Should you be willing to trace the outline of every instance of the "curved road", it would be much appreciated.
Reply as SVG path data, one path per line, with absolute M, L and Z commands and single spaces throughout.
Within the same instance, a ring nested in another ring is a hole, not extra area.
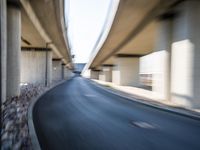
M 93 83 L 81 77 L 74 77 L 74 78 L 58 86 L 47 93 L 36 103 L 33 112 L 33 119 L 40 144 L 42 149 L 47 150 L 200 150 L 200 121 L 167 112 L 130 101 L 110 93 L 100 88 Z

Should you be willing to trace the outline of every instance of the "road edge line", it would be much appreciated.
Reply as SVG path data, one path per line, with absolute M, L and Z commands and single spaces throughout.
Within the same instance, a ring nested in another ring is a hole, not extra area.
M 31 99 L 31 103 L 29 105 L 27 113 L 28 111 L 28 122 L 29 136 L 31 140 L 31 145 L 32 143 L 33 150 L 41 150 L 41 149 L 38 139 L 35 129 L 33 121 L 33 109 L 37 101 L 44 95 L 51 90 L 59 85 L 63 84 L 63 83 L 68 81 L 74 77 L 71 77 L 71 78 L 57 83 L 49 88 L 45 90 L 44 91 L 44 92 L 40 94 L 36 97 Z
M 200 115 L 193 114 L 191 113 L 181 112 L 177 110 L 174 110 L 177 108 L 170 108 L 170 106 L 166 106 L 164 107 L 154 104 L 146 102 L 140 100 L 138 100 L 143 98 L 140 98 L 135 97 L 135 99 L 134 99 L 130 97 L 119 94 L 115 92 L 114 91 L 114 90 L 119 91 L 125 93 L 123 94 L 127 94 L 124 92 L 116 89 L 112 90 L 113 89 L 108 89 L 108 88 L 98 83 L 93 81 L 90 79 L 88 79 L 91 83 L 96 85 L 98 87 L 108 92 L 121 97 L 126 99 L 130 101 L 133 101 L 137 103 L 142 104 L 147 106 L 152 107 L 156 109 L 157 109 L 168 112 L 178 114 L 176 115 L 184 116 L 188 118 L 192 118 L 192 119 L 200 121 Z M 191 111 L 189 110 L 184 110 L 187 111 Z M 103 88 L 104 87 L 106 88 Z M 134 95 L 133 96 L 134 98 Z

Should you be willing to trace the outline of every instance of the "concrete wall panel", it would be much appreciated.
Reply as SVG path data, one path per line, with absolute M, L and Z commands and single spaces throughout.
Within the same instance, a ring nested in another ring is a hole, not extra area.
M 97 79 L 98 81 L 99 77 L 99 72 L 101 71 L 93 71 L 91 70 L 90 74 L 90 78 L 93 79 Z
M 199 95 L 200 87 L 200 27 L 200 21 L 199 17 L 200 11 L 200 1 L 190 0 L 192 1 L 186 1 L 181 4 L 177 9 L 179 13 L 178 17 L 175 18 L 173 24 L 173 30 L 172 57 L 172 71 L 171 75 L 172 81 L 171 88 L 172 96 L 172 100 L 175 102 L 188 107 L 200 108 L 200 93 Z
M 46 75 L 46 52 L 44 51 L 22 51 L 21 54 L 21 82 L 24 83 L 40 83 L 45 84 Z M 48 51 L 47 54 L 48 61 L 47 62 L 47 79 L 49 84 L 51 83 L 52 65 L 52 52 Z
M 116 65 L 113 70 L 113 74 L 112 79 L 113 77 L 113 82 L 120 85 L 133 86 L 139 86 L 139 57 L 132 57 L 126 58 L 121 57 L 123 58 L 116 58 Z
M 60 60 L 53 60 L 52 63 L 52 81 L 55 82 L 62 80 L 62 61 Z
M 159 21 L 159 27 L 157 30 L 157 39 L 155 45 L 155 49 L 153 55 L 153 72 L 152 89 L 159 98 L 163 100 L 169 100 L 170 98 L 170 73 L 171 67 L 170 63 L 171 55 L 171 48 L 172 28 L 172 18 L 164 18 Z

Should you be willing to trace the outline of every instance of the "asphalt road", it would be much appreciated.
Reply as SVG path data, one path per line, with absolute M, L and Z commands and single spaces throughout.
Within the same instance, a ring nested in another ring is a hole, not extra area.
M 110 93 L 98 87 L 94 84 L 83 78 L 79 77 L 76 77 L 56 87 L 43 96 L 36 104 L 33 111 L 33 119 L 40 144 L 42 149 L 47 150 L 200 150 L 200 121 L 189 118 L 150 107 L 130 101 Z

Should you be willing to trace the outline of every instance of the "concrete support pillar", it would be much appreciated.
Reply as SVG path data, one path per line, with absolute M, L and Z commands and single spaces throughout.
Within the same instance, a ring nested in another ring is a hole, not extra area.
M 139 56 L 127 56 L 129 55 L 121 57 L 116 57 L 115 60 L 115 67 L 113 67 L 112 78 L 112 82 L 119 85 L 134 86 L 139 86 Z
M 49 49 L 32 49 L 28 48 L 26 49 L 22 49 L 21 54 L 21 83 L 28 83 L 39 84 L 37 83 L 44 84 L 45 86 L 45 81 L 47 81 L 47 85 L 50 85 L 52 80 L 52 51 Z
M 64 69 L 64 77 L 65 79 L 69 79 L 70 75 L 70 71 L 66 66 Z
M 65 64 L 63 62 L 61 68 L 61 72 L 62 80 L 66 79 L 65 78 Z
M 20 64 L 21 46 L 21 16 L 20 7 L 15 4 L 11 5 L 13 4 L 8 3 L 7 12 L 7 96 L 9 97 L 14 96 L 18 96 L 20 93 Z
M 172 30 L 171 23 L 171 19 L 170 15 L 162 15 L 159 21 L 159 27 L 157 30 L 157 38 L 155 46 L 155 50 L 153 54 L 154 63 L 153 68 L 153 78 L 152 89 L 155 94 L 162 100 L 169 100 L 170 98 L 170 74 L 171 66 L 170 68 L 171 50 L 171 36 Z
M 1 98 L 1 102 L 5 102 L 6 98 L 6 68 L 7 52 L 7 26 L 6 28 L 7 22 L 7 16 L 6 18 L 7 11 L 7 7 L 6 0 L 1 0 L 0 3 L 0 14 L 1 22 L 0 31 L 1 29 L 0 34 L 0 50 L 1 48 L 0 55 L 1 64 L 0 67 L 0 75 L 1 79 L 0 82 L 1 88 L 0 92 Z
M 72 71 L 74 70 L 68 69 L 67 70 L 67 75 L 68 79 L 72 77 L 74 74 Z
M 90 78 L 93 79 L 99 80 L 99 78 L 100 70 L 91 70 L 90 73 Z
M 173 29 L 172 54 L 172 63 L 171 82 L 172 80 L 171 87 L 172 101 L 188 107 L 196 108 L 200 108 L 200 27 L 200 21 L 199 17 L 200 11 L 200 1 L 192 0 L 188 1 L 185 1 L 177 7 L 178 14 L 176 18 L 174 19 L 173 24 Z
M 62 63 L 61 59 L 52 59 L 52 81 L 55 82 L 62 80 Z
M 105 81 L 108 82 L 112 82 L 112 66 L 104 66 L 103 65 L 102 70 L 99 75 L 99 80 Z
M 104 75 L 103 71 L 100 71 L 99 74 L 99 78 L 98 76 L 99 80 L 104 81 L 106 81 L 105 75 Z
M 65 67 L 65 79 L 70 79 L 73 75 L 72 70 L 68 69 L 70 68 Z

